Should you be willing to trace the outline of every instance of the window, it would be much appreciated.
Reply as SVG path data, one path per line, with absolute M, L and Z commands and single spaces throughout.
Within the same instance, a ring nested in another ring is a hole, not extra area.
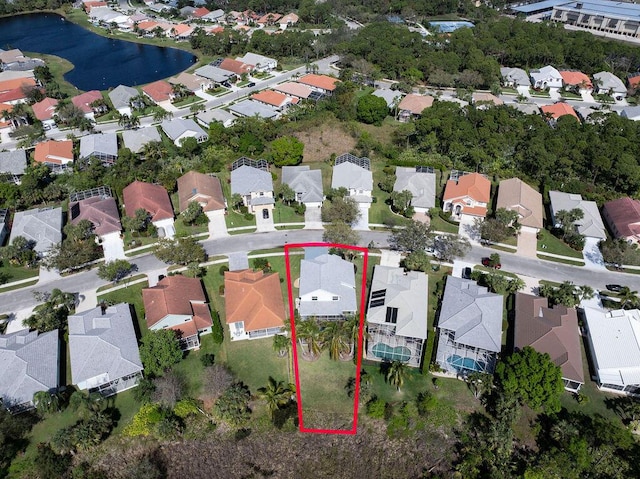
M 339 300 L 339 296 L 333 296 L 332 299 L 333 301 L 337 301 Z
M 386 288 L 385 290 L 377 290 L 372 292 L 371 295 L 370 307 L 378 307 L 384 305 L 385 301 L 386 292 Z
M 317 301 L 318 299 L 318 297 L 316 296 L 312 296 L 311 300 L 313 301 Z
M 264 192 L 260 192 L 259 195 L 259 196 L 263 197 L 261 196 L 264 196 Z
M 398 308 L 388 307 L 387 308 L 386 313 L 386 317 L 385 322 L 387 323 L 396 324 L 397 320 Z

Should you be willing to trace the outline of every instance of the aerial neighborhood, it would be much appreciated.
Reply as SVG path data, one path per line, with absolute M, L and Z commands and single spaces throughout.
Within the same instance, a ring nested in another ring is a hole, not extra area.
M 461 2 L 458 13 L 412 0 L 387 8 L 355 2 L 232 3 L 170 0 L 119 3 L 87 0 L 56 5 L 56 13 L 41 14 L 109 40 L 192 55 L 188 69 L 166 66 L 148 81 L 98 79 L 86 92 L 73 85 L 65 57 L 0 48 L 0 359 L 0 445 L 8 451 L 0 473 L 9 477 L 198 477 L 219 467 L 220 477 L 304 477 L 289 464 L 298 449 L 300 468 L 318 467 L 318 477 L 562 477 L 618 477 L 603 457 L 616 456 L 618 472 L 636 478 L 640 424 L 640 82 L 640 6 L 607 0 L 520 2 Z M 20 17 L 22 6 L 0 6 L 0 45 L 11 45 L 1 22 Z M 333 434 L 345 457 L 336 458 L 318 445 Z M 203 450 L 197 462 L 189 449 L 196 441 Z M 395 465 L 387 457 L 404 447 Z M 350 435 L 364 442 L 359 453 Z

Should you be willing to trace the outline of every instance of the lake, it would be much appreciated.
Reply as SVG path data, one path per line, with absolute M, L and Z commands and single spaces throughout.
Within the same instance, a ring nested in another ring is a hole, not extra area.
M 75 67 L 63 77 L 80 90 L 103 90 L 120 85 L 137 86 L 172 76 L 190 67 L 197 58 L 190 53 L 175 48 L 159 47 L 103 37 L 66 20 L 59 15 L 48 13 L 38 13 L 0 19 L 0 49 L 17 48 L 24 51 L 55 55 L 67 59 Z

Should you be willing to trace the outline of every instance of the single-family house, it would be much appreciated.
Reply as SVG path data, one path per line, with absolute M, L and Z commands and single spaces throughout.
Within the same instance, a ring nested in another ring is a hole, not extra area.
M 540 110 L 537 104 L 531 103 L 509 103 L 508 106 L 517 110 L 527 115 L 540 115 Z
M 115 109 L 122 115 L 126 115 L 131 116 L 132 112 L 131 104 L 131 100 L 139 96 L 139 92 L 134 88 L 123 85 L 119 85 L 108 93 L 109 98 Z
M 254 70 L 255 66 L 250 64 L 245 63 L 241 61 L 235 60 L 231 58 L 224 58 L 218 66 L 220 69 L 225 70 L 234 74 L 238 77 L 244 74 L 250 74 Z
M 176 332 L 182 349 L 187 350 L 199 348 L 200 344 L 199 336 L 211 333 L 212 327 L 212 318 L 201 281 L 197 278 L 190 278 L 180 275 L 166 277 L 159 281 L 156 286 L 142 289 L 142 293 L 147 325 L 150 331 L 170 328 Z
M 208 139 L 208 133 L 201 128 L 193 119 L 189 118 L 175 118 L 177 119 L 165 120 L 160 125 L 165 134 L 173 141 L 176 146 L 182 146 L 183 142 L 188 138 L 195 138 L 198 143 L 205 143 Z
M 296 194 L 296 201 L 304 204 L 307 210 L 321 208 L 324 197 L 323 193 L 322 172 L 318 169 L 311 170 L 309 165 L 301 165 L 297 166 L 283 166 L 282 171 L 282 183 L 288 185 Z
M 186 19 L 193 17 L 193 13 L 195 12 L 196 8 L 192 6 L 186 6 L 184 7 L 179 9 L 179 15 Z
M 372 202 L 373 176 L 370 167 L 370 162 L 369 158 L 363 157 L 361 158 L 347 153 L 339 156 L 336 158 L 332 176 L 332 188 L 336 189 L 344 187 L 348 190 L 349 196 L 355 199 L 359 203 L 365 203 L 367 204 Z
M 24 149 L 18 149 L 11 151 L 0 151 L 0 180 L 14 183 L 19 185 L 21 181 L 21 178 L 25 173 L 27 165 L 26 153 Z
M 384 88 L 380 88 L 375 90 L 371 95 L 384 99 L 386 103 L 388 108 L 391 109 L 399 105 L 400 100 L 402 99 L 403 93 L 398 90 L 393 90 Z
M 610 201 L 604 204 L 602 210 L 602 215 L 608 226 L 615 239 L 623 239 L 630 243 L 640 244 L 640 201 L 628 197 L 624 197 L 616 200 Z
M 536 233 L 543 228 L 543 221 L 544 215 L 542 195 L 536 190 L 518 178 L 512 178 L 507 180 L 502 180 L 499 185 L 498 196 L 496 205 L 496 209 L 503 208 L 510 211 L 515 211 L 518 215 L 518 222 L 524 231 L 529 230 Z
M 275 119 L 279 114 L 277 110 L 271 106 L 252 100 L 244 100 L 229 106 L 228 110 L 237 115 L 243 117 L 253 117 L 257 116 L 263 119 Z
M 530 76 L 533 88 L 540 90 L 551 89 L 560 89 L 563 85 L 563 80 L 559 71 L 555 68 L 549 65 L 542 68 L 530 71 Z
M 431 107 L 433 104 L 434 98 L 428 95 L 407 94 L 400 102 L 397 109 L 397 117 L 398 121 L 405 122 L 415 118 L 419 118 L 424 110 Z
M 42 100 L 42 101 L 34 103 L 32 107 L 35 117 L 42 122 L 44 128 L 49 129 L 55 126 L 54 116 L 56 112 L 56 108 L 59 100 L 47 97 Z
M 564 102 L 559 102 L 551 105 L 544 105 L 540 107 L 540 111 L 541 110 L 544 117 L 548 119 L 548 120 L 551 125 L 555 125 L 559 118 L 563 116 L 569 116 L 574 117 L 577 121 L 581 121 L 572 106 Z
M 488 204 L 490 200 L 491 183 L 484 175 L 477 173 L 465 173 L 457 172 L 447 181 L 443 197 L 443 211 L 452 213 L 452 218 L 460 220 L 462 215 L 467 215 L 484 218 L 487 213 Z
M 514 347 L 517 352 L 528 345 L 538 352 L 549 354 L 551 361 L 562 370 L 562 377 L 566 391 L 576 393 L 585 382 L 580 337 L 577 314 L 575 308 L 570 308 L 560 305 L 549 308 L 548 298 L 517 293 L 515 304 L 514 335 Z
M 39 392 L 56 393 L 59 386 L 60 372 L 60 353 L 59 334 L 57 329 L 41 334 L 36 331 L 31 331 L 24 329 L 13 333 L 0 336 L 0 362 L 2 366 L 0 370 L 0 396 L 3 406 L 10 412 L 14 414 L 34 408 L 34 395 Z
M 242 57 L 237 57 L 236 60 L 249 65 L 253 65 L 256 72 L 266 72 L 274 70 L 277 68 L 277 59 L 271 58 L 259 54 L 248 52 Z
M 433 169 L 421 167 L 396 167 L 396 180 L 394 184 L 393 191 L 400 192 L 405 190 L 411 192 L 412 196 L 411 205 L 416 213 L 427 214 L 429 210 L 435 206 L 436 176 Z
M 291 97 L 297 98 L 301 100 L 305 100 L 309 98 L 314 91 L 309 87 L 295 82 L 286 82 L 273 86 L 273 90 L 283 93 Z
M 294 13 L 290 13 L 285 15 L 278 20 L 278 24 L 279 24 L 281 29 L 283 30 L 290 26 L 295 25 L 299 20 L 299 16 Z
M 607 94 L 612 96 L 617 100 L 623 100 L 627 95 L 627 89 L 622 80 L 611 72 L 603 71 L 594 74 L 593 77 L 596 94 Z
M 286 95 L 283 93 L 268 89 L 251 95 L 251 99 L 253 100 L 274 108 L 278 111 L 282 111 L 292 104 L 297 104 L 299 100 Z
M 203 7 L 198 7 L 200 8 L 196 8 L 193 12 L 193 17 L 198 18 L 202 18 L 206 15 L 210 13 L 210 12 L 207 8 Z
M 367 315 L 367 359 L 378 361 L 399 361 L 414 367 L 420 367 L 424 348 L 428 333 L 427 315 L 428 307 L 428 277 L 424 272 L 412 271 L 406 272 L 401 268 L 377 265 L 374 269 L 370 291 Z
M 601 308 L 583 307 L 587 342 L 589 346 L 588 350 L 598 386 L 601 390 L 621 394 L 640 396 L 640 310 L 614 310 L 608 311 Z
M 640 120 L 640 106 L 630 106 L 622 109 L 619 113 L 621 117 L 634 121 L 636 121 Z
M 122 138 L 124 146 L 134 153 L 141 153 L 146 145 L 152 142 L 161 142 L 161 138 L 160 134 L 155 126 L 147 126 L 145 127 L 139 128 L 132 130 L 127 129 L 122 131 Z
M 637 89 L 640 84 L 640 72 L 633 72 L 635 73 L 628 74 L 627 77 L 627 83 L 629 87 L 629 88 L 634 90 Z
M 324 320 L 342 319 L 351 314 L 355 314 L 358 309 L 356 295 L 354 264 L 334 254 L 329 254 L 327 248 L 317 247 L 305 248 L 305 255 L 300 264 L 300 280 L 299 297 L 296 302 L 299 314 L 302 319 L 314 318 Z
M 30 241 L 35 242 L 34 251 L 40 256 L 46 256 L 50 248 L 62 241 L 62 226 L 63 222 L 62 207 L 55 208 L 36 208 L 24 211 L 15 212 L 9 241 L 10 245 L 17 237 L 21 236 Z
M 127 216 L 134 217 L 137 210 L 142 209 L 149 213 L 152 223 L 157 228 L 159 237 L 166 237 L 171 239 L 175 236 L 174 218 L 174 214 L 170 199 L 166 189 L 159 185 L 147 183 L 137 180 L 132 183 L 123 189 L 123 199 Z
M 218 85 L 232 81 L 235 81 L 236 77 L 234 73 L 212 65 L 207 65 L 200 67 L 194 71 L 194 74 L 203 78 L 207 79 L 211 81 L 216 85 Z
M 54 140 L 48 140 L 43 142 L 36 144 L 34 152 L 34 161 L 36 162 L 45 164 L 51 168 L 54 172 L 58 172 L 66 170 L 74 160 L 73 147 L 73 140 L 62 140 L 58 141 Z
M 312 89 L 326 95 L 331 95 L 336 88 L 338 83 L 341 83 L 338 79 L 330 76 L 324 75 L 312 74 L 308 74 L 297 80 L 300 83 L 308 86 Z
M 217 9 L 206 14 L 201 17 L 202 20 L 213 22 L 220 22 L 224 20 L 225 16 L 225 12 L 221 9 Z
M 583 212 L 583 218 L 576 221 L 575 223 L 578 233 L 592 239 L 606 240 L 606 230 L 599 212 L 596 202 L 583 200 L 581 195 L 577 194 L 566 193 L 558 191 L 549 191 L 550 203 L 550 211 L 553 224 L 557 227 L 561 226 L 556 217 L 556 213 L 563 210 L 567 212 L 577 208 Z
M 258 23 L 258 25 L 264 26 L 268 26 L 273 25 L 278 22 L 278 21 L 282 16 L 281 14 L 275 13 L 267 13 L 259 18 L 256 23 Z
M 194 201 L 198 202 L 209 219 L 211 226 L 217 217 L 220 221 L 215 221 L 216 227 L 227 229 L 224 225 L 224 217 L 226 209 L 226 201 L 223 194 L 220 181 L 217 177 L 193 171 L 190 171 L 177 179 L 179 203 L 179 212 L 185 211 L 190 203 Z
M 32 77 L 24 77 L 25 72 L 1 72 L 4 73 L 9 73 L 13 74 L 10 78 L 0 80 L 0 103 L 4 103 L 14 105 L 21 103 L 25 103 L 27 100 L 26 92 L 29 90 L 37 87 L 36 80 Z M 33 75 L 30 71 L 29 74 Z
M 167 32 L 167 36 L 171 38 L 182 40 L 187 39 L 191 36 L 195 28 L 187 24 L 182 23 L 178 23 L 173 25 L 171 29 Z
M 225 271 L 224 276 L 224 290 L 226 322 L 229 327 L 230 335 L 232 341 L 247 339 L 254 339 L 267 337 L 282 333 L 285 322 L 287 320 L 280 282 L 280 278 L 278 273 L 265 274 L 262 270 L 255 271 L 248 269 L 237 271 Z
M 105 105 L 100 106 L 94 103 L 103 101 L 102 94 L 96 90 L 92 90 L 73 97 L 71 98 L 71 102 L 85 114 L 85 117 L 93 120 L 96 114 L 104 113 L 107 108 Z
M 490 93 L 486 92 L 472 92 L 472 103 L 480 109 L 486 108 L 490 106 L 500 106 L 504 104 L 504 103 L 501 99 Z
M 502 79 L 502 84 L 506 87 L 512 88 L 523 87 L 527 87 L 527 88 L 531 86 L 531 82 L 528 75 L 524 69 L 518 68 L 505 67 L 501 67 L 500 71 Z
M 74 201 L 70 201 L 68 215 L 70 224 L 76 224 L 83 220 L 89 220 L 94 228 L 93 232 L 96 234 L 98 243 L 103 246 L 105 261 L 110 261 L 118 259 L 125 259 L 124 246 L 121 236 L 122 228 L 118 207 L 116 201 L 113 197 L 105 195 L 96 195 Z
M 438 365 L 447 372 L 463 375 L 474 372 L 493 373 L 502 342 L 503 296 L 489 292 L 487 288 L 480 286 L 471 280 L 448 276 L 437 325 L 439 335 L 436 358 Z
M 98 133 L 84 136 L 80 138 L 80 152 L 79 156 L 80 160 L 85 160 L 90 158 L 94 158 L 102 162 L 103 165 L 108 166 L 113 165 L 117 159 L 118 155 L 117 135 L 114 133 Z
M 214 87 L 214 85 L 212 81 L 204 77 L 189 73 L 183 72 L 174 77 L 168 79 L 168 82 L 173 85 L 182 85 L 190 91 L 192 92 L 205 91 Z
M 142 90 L 144 94 L 157 104 L 160 105 L 164 103 L 165 105 L 173 99 L 173 89 L 170 83 L 166 81 L 162 80 L 158 80 L 158 81 L 148 84 L 142 87 Z
M 579 94 L 585 93 L 589 93 L 593 91 L 593 85 L 590 78 L 585 74 L 579 71 L 563 70 L 565 71 L 559 71 L 562 77 L 565 90 L 573 91 Z
M 196 115 L 196 120 L 203 126 L 208 129 L 212 122 L 217 122 L 221 123 L 226 128 L 232 126 L 235 121 L 238 118 L 231 113 L 225 110 L 221 109 L 214 109 L 201 112 Z
M 243 203 L 251 213 L 255 213 L 259 211 L 268 210 L 269 218 L 274 207 L 274 192 L 272 176 L 269 172 L 256 166 L 252 166 L 249 162 L 236 168 L 231 171 L 231 194 L 241 194 L 243 199 Z
M 124 303 L 120 303 L 112 306 L 103 305 L 68 317 L 68 339 L 72 382 L 80 391 L 97 392 L 105 396 L 113 395 L 136 386 L 142 377 L 143 367 L 140 359 L 137 340 L 131 313 L 131 305 Z

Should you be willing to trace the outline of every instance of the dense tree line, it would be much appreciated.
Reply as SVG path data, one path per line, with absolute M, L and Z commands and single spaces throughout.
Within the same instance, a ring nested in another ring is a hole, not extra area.
M 0 0 L 0 15 L 9 15 L 21 12 L 40 10 L 51 10 L 59 8 L 66 4 L 71 4 L 70 0 Z

